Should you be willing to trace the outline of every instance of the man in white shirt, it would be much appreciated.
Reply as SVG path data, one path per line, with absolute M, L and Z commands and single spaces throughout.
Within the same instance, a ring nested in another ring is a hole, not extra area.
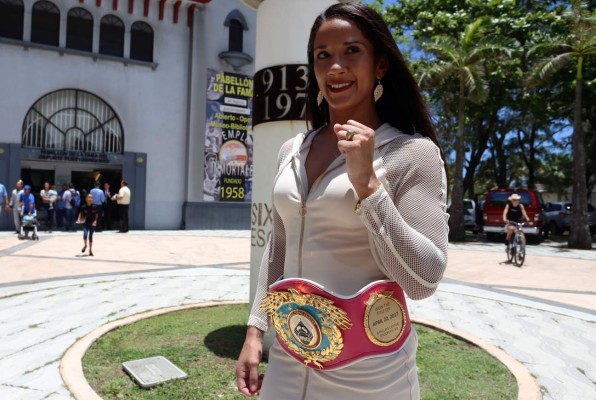
M 16 183 L 16 188 L 12 190 L 10 201 L 10 206 L 13 211 L 13 216 L 16 233 L 20 234 L 21 227 L 20 204 L 20 197 L 23 192 L 23 186 L 24 184 L 22 180 L 18 180 Z
M 44 182 L 44 188 L 40 192 L 40 196 L 43 202 L 45 218 L 46 228 L 49 233 L 53 232 L 52 231 L 54 212 L 54 207 L 57 197 L 57 193 L 51 186 L 49 182 Z
M 118 206 L 120 221 L 120 228 L 119 232 L 124 233 L 128 232 L 129 228 L 128 219 L 128 213 L 130 202 L 131 196 L 131 192 L 127 185 L 127 181 L 123 180 L 121 182 L 121 187 L 118 193 L 112 197 L 112 200 L 117 202 Z

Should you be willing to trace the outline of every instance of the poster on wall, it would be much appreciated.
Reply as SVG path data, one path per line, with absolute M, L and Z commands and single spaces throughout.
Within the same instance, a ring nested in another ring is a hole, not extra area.
M 251 202 L 252 195 L 253 150 L 252 117 L 252 104 L 253 82 L 250 77 L 238 74 L 207 69 L 207 111 L 205 139 L 203 201 Z

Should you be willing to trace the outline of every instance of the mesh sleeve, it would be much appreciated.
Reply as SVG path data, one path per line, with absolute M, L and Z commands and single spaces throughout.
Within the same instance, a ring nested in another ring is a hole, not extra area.
M 445 171 L 438 147 L 430 140 L 423 138 L 398 139 L 383 155 L 382 164 L 386 171 L 384 184 L 371 195 L 361 202 L 361 219 L 371 234 L 373 240 L 379 266 L 388 277 L 399 284 L 410 298 L 416 300 L 428 297 L 434 293 L 442 277 L 447 264 L 448 228 L 448 215 L 446 211 L 447 184 Z M 394 193 L 393 200 L 388 192 Z
M 248 322 L 248 326 L 254 326 L 263 331 L 268 330 L 268 317 L 265 311 L 260 309 L 260 304 L 267 294 L 268 287 L 281 277 L 284 271 L 285 253 L 285 243 L 286 239 L 284 226 L 282 220 L 273 205 L 272 216 L 273 220 L 271 234 L 268 240 L 263 256 L 260 267 L 257 287 Z M 291 139 L 282 145 L 278 158 L 277 167 L 279 172 L 280 165 L 286 160 L 291 152 L 294 139 Z

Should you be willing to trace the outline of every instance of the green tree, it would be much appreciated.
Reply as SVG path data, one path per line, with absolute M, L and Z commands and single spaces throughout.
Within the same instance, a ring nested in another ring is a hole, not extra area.
M 456 139 L 455 151 L 456 155 L 454 168 L 450 215 L 450 240 L 457 241 L 465 240 L 463 198 L 464 200 L 463 179 L 463 171 L 465 156 L 465 149 L 466 99 L 476 103 L 482 103 L 486 101 L 488 94 L 488 84 L 485 78 L 485 63 L 487 59 L 499 57 L 505 54 L 510 57 L 512 51 L 507 47 L 497 43 L 487 35 L 486 31 L 489 21 L 485 18 L 478 18 L 455 37 L 444 35 L 437 36 L 432 43 L 425 43 L 424 48 L 436 56 L 436 62 L 421 74 L 420 82 L 422 86 L 426 84 L 437 86 L 454 77 L 458 84 L 458 133 Z
M 427 54 L 423 49 L 424 43 L 431 41 L 435 36 L 448 35 L 464 30 L 466 26 L 484 15 L 491 19 L 490 33 L 497 37 L 506 38 L 519 44 L 520 50 L 516 52 L 516 57 L 506 60 L 500 59 L 493 61 L 487 60 L 488 72 L 485 77 L 490 88 L 490 101 L 479 105 L 470 102 L 466 102 L 466 127 L 465 138 L 467 159 L 464 165 L 464 192 L 474 198 L 476 178 L 484 182 L 480 187 L 487 189 L 506 186 L 512 165 L 508 160 L 520 152 L 508 153 L 511 146 L 505 145 L 512 140 L 518 140 L 515 131 L 508 130 L 516 127 L 522 116 L 528 124 L 532 118 L 538 117 L 540 124 L 533 123 L 535 130 L 541 134 L 524 137 L 524 151 L 548 149 L 553 138 L 549 137 L 543 140 L 550 121 L 560 118 L 551 105 L 552 99 L 562 99 L 558 90 L 533 90 L 530 97 L 523 88 L 522 78 L 526 75 L 527 63 L 525 57 L 528 48 L 536 42 L 540 42 L 545 34 L 555 34 L 566 30 L 560 14 L 566 5 L 524 0 L 454 0 L 447 2 L 440 0 L 398 0 L 393 4 L 383 5 L 382 1 L 377 0 L 375 6 L 379 9 L 399 40 L 399 45 L 414 57 L 409 59 L 411 68 L 420 75 L 430 67 Z M 438 86 L 425 88 L 425 94 L 433 112 L 433 118 L 447 156 L 453 156 L 455 137 L 452 133 L 457 125 L 458 109 L 457 82 L 451 79 Z M 479 168 L 487 163 L 493 164 L 494 168 Z M 479 176 L 480 170 L 492 176 Z M 532 162 L 534 156 L 528 155 L 528 162 Z M 541 179 L 529 177 L 528 182 Z
M 528 84 L 533 85 L 543 83 L 551 77 L 558 71 L 572 63 L 575 70 L 575 86 L 572 147 L 573 151 L 573 162 L 572 207 L 570 233 L 568 244 L 570 248 L 591 249 L 591 239 L 588 222 L 586 171 L 586 153 L 582 120 L 582 98 L 584 75 L 584 63 L 587 58 L 596 54 L 596 28 L 594 23 L 595 13 L 588 10 L 587 4 L 573 1 L 573 8 L 567 15 L 571 26 L 570 34 L 557 41 L 537 45 L 532 49 L 532 53 L 540 53 L 545 52 L 550 55 L 537 62 L 528 78 Z

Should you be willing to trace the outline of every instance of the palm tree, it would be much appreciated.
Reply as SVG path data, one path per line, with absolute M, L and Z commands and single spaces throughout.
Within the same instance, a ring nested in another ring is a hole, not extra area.
M 588 221 L 585 145 L 582 123 L 583 63 L 588 56 L 596 55 L 596 27 L 594 23 L 596 13 L 588 11 L 588 7 L 586 3 L 575 0 L 571 11 L 567 13 L 571 26 L 570 35 L 557 41 L 536 45 L 531 49 L 530 54 L 545 51 L 551 56 L 538 61 L 527 78 L 528 85 L 544 84 L 554 73 L 573 62 L 576 71 L 575 76 L 574 115 L 572 141 L 573 163 L 572 206 L 570 233 L 568 243 L 569 248 L 591 249 L 591 238 Z
M 466 94 L 470 101 L 481 104 L 486 101 L 488 94 L 488 82 L 485 77 L 485 62 L 489 59 L 499 57 L 505 54 L 511 57 L 511 49 L 489 38 L 486 34 L 488 19 L 484 18 L 478 18 L 456 37 L 442 35 L 435 38 L 433 43 L 425 44 L 424 48 L 436 56 L 436 62 L 420 76 L 420 85 L 428 84 L 432 86 L 436 86 L 451 78 L 456 78 L 459 84 L 458 115 L 458 133 L 455 147 L 456 153 L 449 223 L 450 230 L 449 237 L 451 241 L 461 241 L 465 240 L 463 197 L 463 170 L 465 154 L 464 142 L 465 124 L 465 110 Z

